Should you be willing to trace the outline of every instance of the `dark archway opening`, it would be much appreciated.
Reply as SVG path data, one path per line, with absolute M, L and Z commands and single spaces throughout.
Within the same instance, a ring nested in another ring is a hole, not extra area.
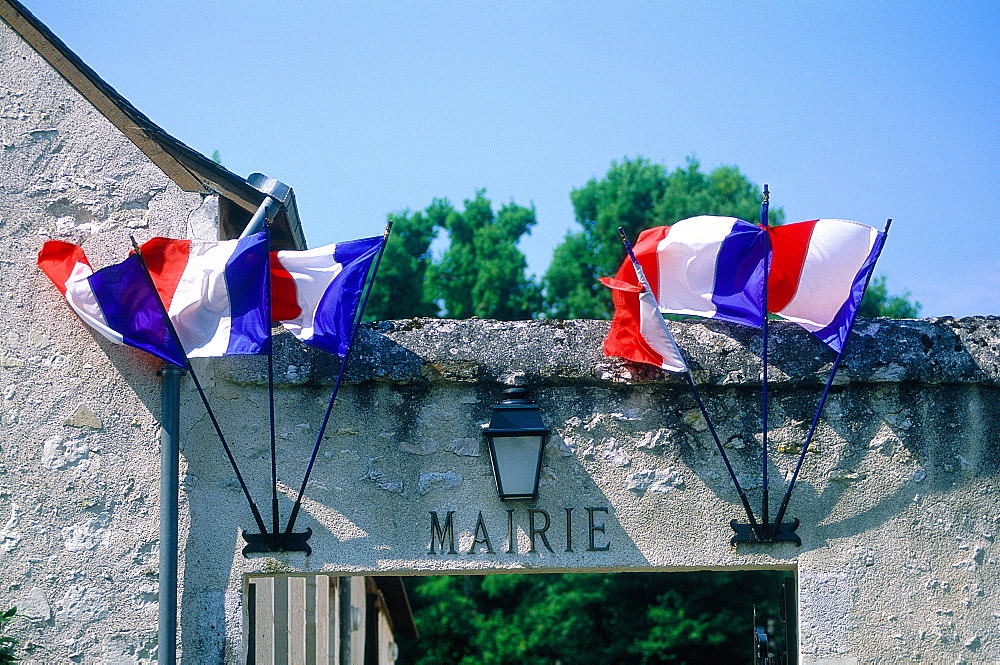
M 409 577 L 405 581 L 420 638 L 400 642 L 400 662 L 409 665 L 482 665 L 507 663 L 576 665 L 622 663 L 741 663 L 794 664 L 797 644 L 794 576 L 790 571 L 738 571 L 528 574 Z

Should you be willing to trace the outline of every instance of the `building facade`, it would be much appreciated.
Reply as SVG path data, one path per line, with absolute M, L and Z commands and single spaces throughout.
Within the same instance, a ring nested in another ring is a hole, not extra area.
M 310 552 L 242 554 L 254 520 L 189 377 L 182 382 L 179 643 L 182 662 L 280 662 L 285 653 L 349 663 L 367 643 L 382 662 L 391 662 L 393 632 L 413 630 L 399 596 L 399 576 L 451 573 L 658 571 L 776 569 L 795 572 L 802 663 L 994 662 L 1000 659 L 1000 580 L 997 548 L 1000 411 L 1000 319 L 860 321 L 789 507 L 802 543 L 731 545 L 730 521 L 746 519 L 707 427 L 681 378 L 602 357 L 606 321 L 395 321 L 365 326 L 304 497 L 296 531 L 311 530 Z M 0 233 L 3 237 L 0 358 L 0 605 L 17 605 L 22 618 L 11 628 L 28 662 L 151 662 L 157 655 L 160 364 L 137 350 L 112 345 L 86 329 L 35 265 L 36 252 L 48 237 L 82 244 L 96 267 L 120 261 L 134 237 L 226 238 L 236 236 L 264 197 L 246 182 L 174 140 L 120 98 L 14 1 L 0 1 Z M 678 324 L 678 335 L 738 476 L 755 505 L 760 498 L 759 339 L 755 332 L 717 322 Z M 330 392 L 337 361 L 281 335 L 276 340 L 279 513 L 289 515 Z M 773 326 L 771 358 L 771 496 L 781 497 L 832 359 L 822 345 L 792 325 Z M 266 419 L 267 383 L 262 358 L 202 360 L 195 364 L 254 496 L 266 506 L 271 492 Z M 526 386 L 553 434 L 545 448 L 538 499 L 505 503 L 498 498 L 482 431 L 504 388 Z M 280 245 L 305 247 L 293 206 L 279 221 Z

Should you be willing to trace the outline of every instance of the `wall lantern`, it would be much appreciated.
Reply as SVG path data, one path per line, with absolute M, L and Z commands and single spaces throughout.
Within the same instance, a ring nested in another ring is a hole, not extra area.
M 502 402 L 493 406 L 492 415 L 489 425 L 484 427 L 499 495 L 502 500 L 521 499 L 532 499 L 537 497 L 541 463 L 544 446 L 550 432 L 542 423 L 539 406 L 528 399 L 528 391 L 523 388 L 510 388 L 503 391 L 504 398 Z

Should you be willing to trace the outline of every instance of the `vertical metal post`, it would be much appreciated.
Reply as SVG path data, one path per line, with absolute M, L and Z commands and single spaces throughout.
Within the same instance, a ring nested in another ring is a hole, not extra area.
M 160 369 L 161 383 L 161 466 L 160 517 L 158 617 L 158 664 L 163 665 L 173 665 L 176 661 L 177 608 L 179 455 L 179 422 L 180 380 L 184 373 L 183 369 L 173 365 L 165 365 Z
M 769 490 L 768 467 L 768 399 L 767 395 L 768 343 L 768 285 L 770 274 L 770 238 L 768 233 L 769 223 L 768 215 L 769 209 L 769 196 L 768 185 L 764 184 L 761 208 L 761 220 L 760 225 L 763 230 L 764 246 L 764 273 L 762 303 L 762 395 L 761 410 L 762 432 L 762 453 L 761 458 L 762 480 L 762 497 L 761 520 L 764 532 L 769 530 Z

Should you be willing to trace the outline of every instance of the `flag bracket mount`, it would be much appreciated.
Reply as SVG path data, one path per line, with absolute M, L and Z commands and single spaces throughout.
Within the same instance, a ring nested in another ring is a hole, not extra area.
M 735 533 L 729 543 L 734 546 L 739 544 L 756 543 L 766 544 L 782 542 L 789 542 L 801 547 L 801 538 L 795 533 L 800 524 L 799 519 L 793 518 L 792 522 L 781 522 L 774 531 L 775 524 L 764 524 L 764 533 L 769 535 L 762 541 L 755 532 L 754 524 L 742 523 L 732 520 L 730 524 Z
M 304 552 L 308 557 L 312 552 L 312 548 L 307 542 L 312 534 L 312 529 L 308 528 L 303 532 L 253 533 L 243 532 L 243 537 L 247 544 L 242 551 L 243 556 L 248 558 L 250 554 L 257 554 L 277 552 Z

